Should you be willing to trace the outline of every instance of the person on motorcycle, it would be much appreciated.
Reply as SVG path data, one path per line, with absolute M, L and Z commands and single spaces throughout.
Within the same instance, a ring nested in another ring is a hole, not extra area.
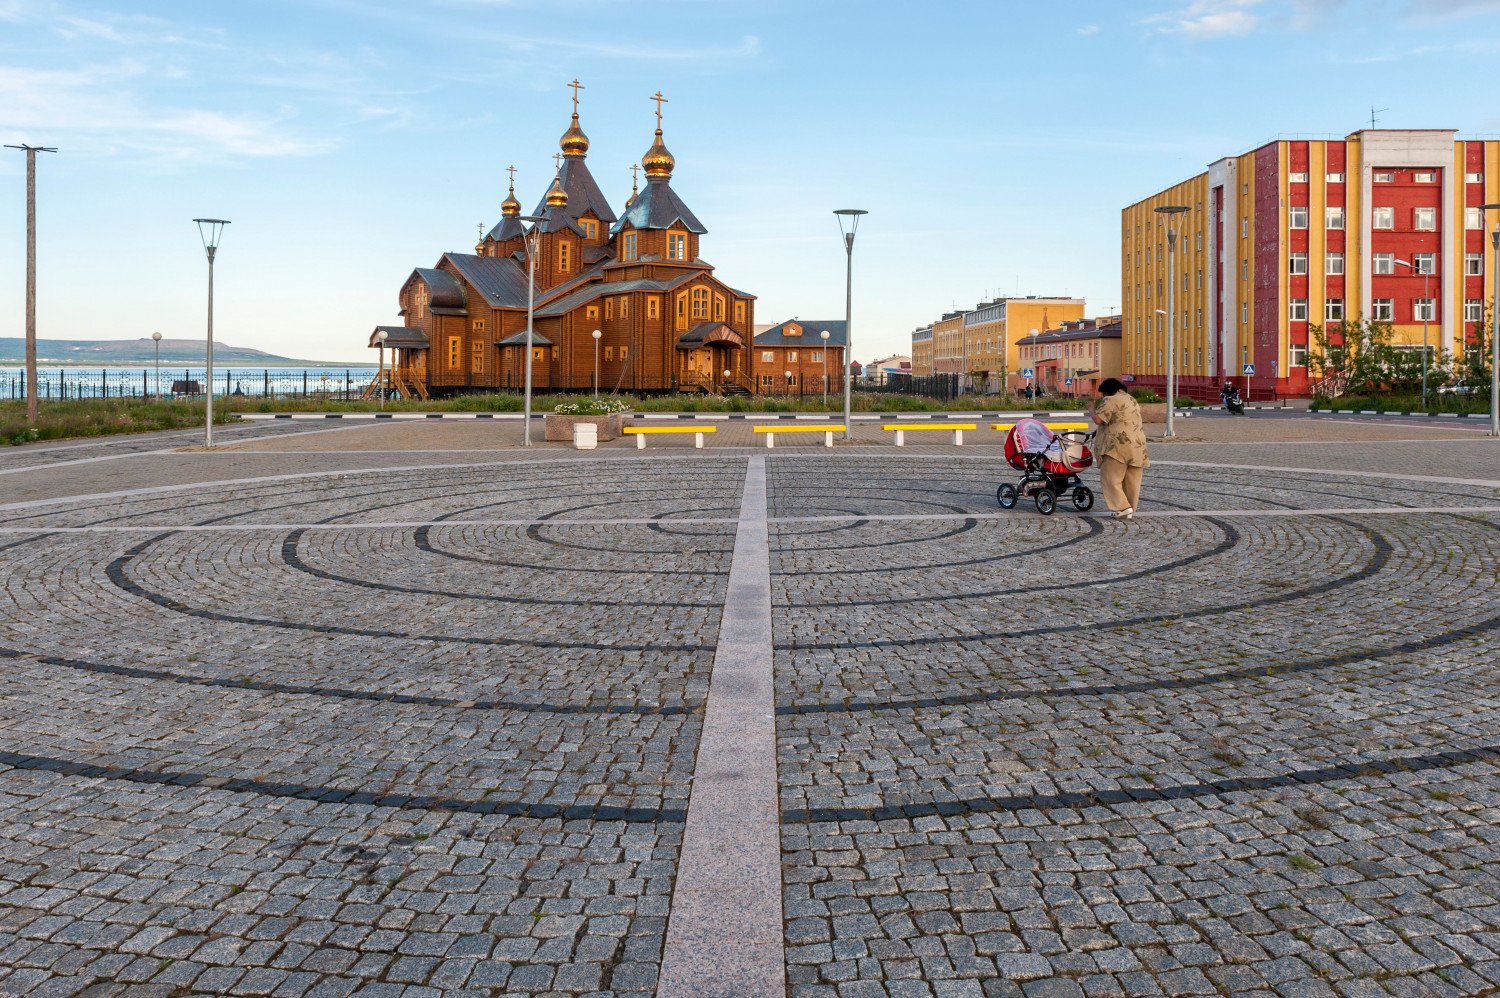
M 1244 415 L 1244 405 L 1237 388 L 1232 382 L 1226 382 L 1221 392 L 1221 399 L 1227 411 L 1240 415 Z

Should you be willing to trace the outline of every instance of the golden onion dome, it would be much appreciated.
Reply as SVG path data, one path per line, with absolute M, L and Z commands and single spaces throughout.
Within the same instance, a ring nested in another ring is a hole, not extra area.
M 648 178 L 661 177 L 670 178 L 675 165 L 675 159 L 665 146 L 663 140 L 662 131 L 659 127 L 655 132 L 654 142 L 642 159 L 642 165 Z
M 515 198 L 513 186 L 512 186 L 507 198 L 503 201 L 501 206 L 502 214 L 507 217 L 513 217 L 519 215 L 521 208 L 519 201 Z
M 573 112 L 570 126 L 561 138 L 560 143 L 564 155 L 571 157 L 581 157 L 586 155 L 589 147 L 589 140 L 580 127 L 578 112 Z
M 546 196 L 546 204 L 550 207 L 565 207 L 568 202 L 568 196 L 561 186 L 560 176 L 554 178 L 554 181 Z

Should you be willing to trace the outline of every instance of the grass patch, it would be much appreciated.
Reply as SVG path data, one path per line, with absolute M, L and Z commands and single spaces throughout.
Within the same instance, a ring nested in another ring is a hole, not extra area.
M 1376 395 L 1347 395 L 1334 398 L 1315 397 L 1309 406 L 1312 410 L 1333 412 L 1352 411 L 1368 411 L 1418 413 L 1423 412 L 1420 394 L 1393 393 Z M 1486 414 L 1490 411 L 1487 392 L 1467 395 L 1438 394 L 1430 390 L 1426 412 Z
M 26 402 L 17 400 L 0 402 L 0 440 L 15 445 L 38 441 L 186 428 L 204 425 L 204 405 L 203 401 L 122 399 L 95 399 L 66 401 L 41 401 L 37 425 L 29 426 L 26 420 Z M 225 407 L 215 406 L 215 424 L 228 422 L 231 417 Z

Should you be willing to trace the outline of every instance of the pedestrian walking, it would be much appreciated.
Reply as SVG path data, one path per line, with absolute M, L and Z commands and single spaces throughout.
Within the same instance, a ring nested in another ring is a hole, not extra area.
M 1139 405 L 1117 378 L 1107 378 L 1098 386 L 1101 402 L 1089 402 L 1089 415 L 1099 428 L 1094 447 L 1099 462 L 1104 500 L 1115 518 L 1130 520 L 1138 507 L 1142 473 L 1149 464 L 1146 440 Z

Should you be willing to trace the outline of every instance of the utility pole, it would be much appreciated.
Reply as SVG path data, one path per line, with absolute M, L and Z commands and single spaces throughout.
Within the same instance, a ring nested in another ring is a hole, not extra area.
M 23 144 L 5 146 L 25 151 L 27 159 L 27 175 L 26 186 L 27 208 L 25 297 L 25 347 L 27 414 L 28 423 L 34 425 L 38 418 L 38 378 L 36 364 L 36 280 L 35 257 L 36 230 L 35 193 L 35 153 L 40 152 L 57 152 L 55 147 L 35 147 Z

